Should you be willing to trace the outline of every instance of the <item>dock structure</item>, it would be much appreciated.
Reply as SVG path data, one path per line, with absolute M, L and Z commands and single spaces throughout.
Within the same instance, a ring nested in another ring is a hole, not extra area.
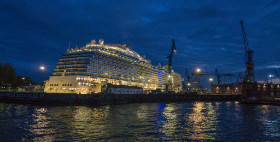
M 105 94 L 86 94 L 64 93 L 43 93 L 33 92 L 35 93 L 29 92 L 0 92 L 0 102 L 15 103 L 25 104 L 40 105 L 88 105 L 97 106 L 108 105 L 119 104 L 134 103 L 138 103 L 173 102 L 182 102 L 205 101 L 241 101 L 241 95 L 197 95 L 196 93 L 174 94 L 109 94 L 111 95 Z
M 247 82 L 243 83 L 242 82 L 241 86 L 242 102 L 246 103 L 265 104 L 271 104 L 280 105 L 280 84 L 274 84 L 268 83 L 270 84 L 262 83 L 255 83 L 257 82 L 249 83 L 245 83 Z

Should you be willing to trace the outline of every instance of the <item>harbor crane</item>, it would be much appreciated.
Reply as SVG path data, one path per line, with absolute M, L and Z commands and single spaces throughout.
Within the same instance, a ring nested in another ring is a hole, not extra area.
M 248 45 L 248 41 L 246 35 L 245 29 L 243 24 L 243 20 L 240 21 L 242 31 L 243 41 L 245 52 L 245 58 L 244 58 L 246 66 L 246 71 L 244 76 L 244 80 L 242 81 L 247 82 L 255 82 L 254 68 L 253 55 L 253 50 L 250 49 Z
M 185 74 L 185 80 L 183 86 L 183 87 L 185 91 L 189 91 L 190 90 L 190 86 L 193 81 L 191 76 L 190 75 L 188 71 L 188 69 L 186 69 Z
M 217 84 L 220 85 L 221 81 L 221 76 L 218 72 L 218 71 L 217 67 L 215 70 L 215 74 L 217 78 Z
M 213 75 L 213 74 L 206 72 L 204 72 L 202 73 L 200 68 L 197 68 L 196 71 L 192 72 L 191 73 L 192 76 L 194 76 L 194 79 L 193 84 L 195 89 L 201 89 L 202 87 L 200 83 L 200 77 L 203 76 L 207 76 L 211 75 L 209 76 Z
M 186 69 L 185 76 L 185 82 L 188 83 L 192 82 L 192 79 L 188 71 L 188 69 Z
M 236 84 L 240 84 L 238 83 L 242 82 L 242 76 L 241 72 L 239 72 L 236 80 Z
M 168 77 L 168 83 L 166 85 L 166 93 L 168 93 L 169 84 L 172 89 L 172 60 L 174 52 L 176 53 L 176 50 L 175 41 L 176 40 L 172 39 L 172 45 L 170 54 L 167 58 L 169 59 L 169 63 L 167 67 L 168 73 L 169 74 Z
M 201 88 L 200 81 L 200 77 L 203 76 L 216 76 L 217 80 L 217 84 L 219 85 L 223 82 L 224 83 L 226 83 L 226 77 L 231 77 L 235 75 L 231 73 L 219 73 L 217 68 L 216 68 L 214 73 L 210 73 L 206 72 L 203 73 L 199 71 L 200 72 L 196 71 L 191 73 L 193 77 L 194 76 L 195 77 L 194 82 L 193 82 L 196 87 L 195 83 L 196 84 L 198 84 L 198 87 Z M 221 77 L 224 77 L 224 81 L 222 81 Z
M 219 85 L 223 82 L 224 83 L 226 83 L 227 82 L 226 77 L 227 77 L 231 77 L 235 75 L 231 73 L 219 73 L 217 67 L 215 70 L 215 74 L 214 75 L 216 76 L 217 80 L 217 84 Z M 222 77 L 224 77 L 224 79 L 222 82 L 221 78 Z M 231 82 L 231 78 L 230 78 L 230 82 Z

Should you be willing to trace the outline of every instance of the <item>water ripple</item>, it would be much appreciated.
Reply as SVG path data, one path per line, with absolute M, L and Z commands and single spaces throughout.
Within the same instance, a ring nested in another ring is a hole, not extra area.
M 280 140 L 280 110 L 279 106 L 260 105 L 247 105 L 236 102 L 195 102 L 193 103 L 155 103 L 133 104 L 118 105 L 98 107 L 76 106 L 43 107 L 35 106 L 8 104 L 0 103 L 0 133 L 1 141 L 275 141 Z

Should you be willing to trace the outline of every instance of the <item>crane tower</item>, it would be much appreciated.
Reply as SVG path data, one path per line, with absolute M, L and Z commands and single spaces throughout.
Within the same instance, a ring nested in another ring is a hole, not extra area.
M 252 50 L 249 48 L 247 39 L 245 30 L 242 19 L 240 22 L 242 31 L 243 41 L 245 53 L 245 58 L 244 58 L 246 66 L 246 70 L 244 78 L 244 80 L 242 81 L 247 82 L 255 82 L 254 68 L 253 55 L 253 50 Z
M 169 62 L 167 69 L 168 71 L 169 76 L 168 77 L 168 82 L 166 86 L 166 93 L 168 93 L 168 87 L 170 86 L 172 89 L 172 60 L 174 52 L 176 53 L 176 50 L 175 41 L 176 40 L 172 39 L 172 45 L 170 55 L 168 56 Z

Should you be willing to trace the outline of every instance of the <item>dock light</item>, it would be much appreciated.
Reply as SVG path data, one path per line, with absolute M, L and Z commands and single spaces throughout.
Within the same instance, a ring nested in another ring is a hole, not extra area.
M 202 69 L 198 68 L 196 70 L 197 73 L 201 72 L 201 70 Z
M 188 83 L 187 85 L 190 86 L 192 84 Z
M 213 78 L 209 78 L 209 81 L 212 82 L 213 80 Z

